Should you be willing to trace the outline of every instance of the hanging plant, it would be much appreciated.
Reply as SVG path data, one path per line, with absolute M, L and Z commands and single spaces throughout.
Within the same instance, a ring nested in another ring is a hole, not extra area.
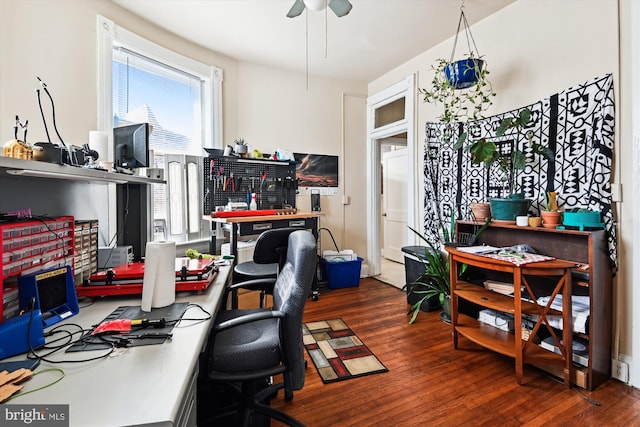
M 496 95 L 487 77 L 489 73 L 486 62 L 480 55 L 470 30 L 462 4 L 460 17 L 457 29 L 452 52 L 449 60 L 441 58 L 431 67 L 434 73 L 430 88 L 422 88 L 418 90 L 424 97 L 424 102 L 442 105 L 443 113 L 438 117 L 441 122 L 450 123 L 475 121 L 484 117 L 484 113 L 493 103 L 492 98 Z M 458 38 L 461 31 L 465 33 L 468 49 L 468 53 L 465 58 L 454 61 Z

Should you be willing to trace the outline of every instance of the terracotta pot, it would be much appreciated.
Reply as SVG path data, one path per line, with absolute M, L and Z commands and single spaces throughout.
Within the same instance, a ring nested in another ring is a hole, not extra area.
M 487 218 L 490 218 L 491 214 L 490 209 L 490 204 L 485 202 L 479 203 L 471 203 L 470 206 L 473 215 L 473 219 L 477 222 L 484 223 Z
M 541 211 L 541 215 L 543 223 L 542 222 L 543 227 L 548 228 L 555 228 L 562 224 L 562 212 L 558 211 Z

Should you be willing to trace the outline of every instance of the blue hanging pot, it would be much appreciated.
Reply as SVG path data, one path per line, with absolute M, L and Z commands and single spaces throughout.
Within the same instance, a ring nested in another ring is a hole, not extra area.
M 468 58 L 449 63 L 444 69 L 445 76 L 452 87 L 456 89 L 464 89 L 472 86 L 479 80 L 484 65 L 484 61 L 476 58 Z

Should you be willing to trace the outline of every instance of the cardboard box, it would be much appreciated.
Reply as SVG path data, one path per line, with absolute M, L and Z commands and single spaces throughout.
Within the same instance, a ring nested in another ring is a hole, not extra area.
M 572 383 L 584 389 L 587 389 L 588 381 L 588 373 L 587 368 L 575 365 L 572 374 Z M 557 365 L 541 365 L 535 364 L 534 366 L 558 378 L 562 379 L 563 377 L 564 367 Z

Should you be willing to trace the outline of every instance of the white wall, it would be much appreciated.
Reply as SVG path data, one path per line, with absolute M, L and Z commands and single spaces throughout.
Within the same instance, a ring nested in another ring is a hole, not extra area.
M 491 74 L 489 78 L 497 95 L 488 116 L 525 105 L 607 73 L 613 73 L 616 105 L 616 150 L 614 156 L 614 182 L 621 183 L 628 202 L 633 188 L 633 159 L 630 104 L 631 100 L 630 90 L 620 89 L 630 83 L 629 71 L 618 64 L 628 66 L 629 48 L 623 49 L 624 41 L 630 38 L 629 4 L 632 0 L 519 0 L 475 25 L 471 29 L 481 55 L 485 56 Z M 614 281 L 614 323 L 616 327 L 613 356 L 632 362 L 632 271 L 632 206 L 623 202 L 617 204 L 619 249 L 619 271 Z M 405 63 L 369 84 L 369 95 L 375 94 L 408 74 L 418 73 L 418 87 L 427 87 L 432 77 L 431 65 L 440 57 L 449 58 L 454 39 L 450 39 Z M 420 101 L 418 103 L 418 145 L 422 146 L 424 139 L 424 124 L 428 121 L 436 121 L 440 112 L 437 107 Z
M 97 128 L 96 14 L 101 14 L 127 29 L 156 43 L 199 61 L 222 68 L 224 76 L 223 86 L 224 142 L 229 143 L 241 135 L 253 146 L 266 152 L 282 147 L 296 151 L 340 156 L 341 166 L 355 161 L 356 168 L 344 167 L 345 175 L 340 177 L 341 192 L 349 186 L 351 205 L 343 206 L 341 196 L 323 196 L 321 225 L 331 229 L 341 249 L 347 247 L 366 254 L 366 234 L 357 232 L 362 221 L 357 217 L 365 212 L 364 172 L 358 165 L 359 150 L 364 150 L 365 124 L 365 106 L 343 109 L 345 94 L 366 95 L 366 82 L 341 81 L 310 76 L 308 91 L 304 73 L 294 73 L 242 62 L 198 46 L 165 31 L 106 0 L 0 0 L 0 13 L 4 21 L 0 28 L 0 141 L 12 139 L 15 114 L 19 114 L 22 120 L 29 119 L 29 142 L 46 141 L 35 92 L 38 75 L 45 81 L 55 100 L 58 127 L 65 141 L 76 146 L 88 142 L 89 131 Z M 304 210 L 310 209 L 309 197 L 298 197 L 297 206 Z M 345 236 L 342 227 L 351 227 L 352 232 Z M 0 202 L 0 209 L 14 208 Z M 328 236 L 323 242 L 332 243 Z
M 274 68 L 242 62 L 238 64 L 238 108 L 236 112 L 225 110 L 225 114 L 237 114 L 237 128 L 242 135 L 226 134 L 225 143 L 238 136 L 243 136 L 249 145 L 256 145 L 264 151 L 272 151 L 281 148 L 296 152 L 332 155 L 339 155 L 340 177 L 340 194 L 336 196 L 321 196 L 321 209 L 320 226 L 330 229 L 340 249 L 352 249 L 359 254 L 366 254 L 366 233 L 364 217 L 366 206 L 364 157 L 366 118 L 365 101 L 366 83 L 331 79 L 326 79 L 310 76 L 308 90 L 305 75 L 301 73 L 289 72 Z M 307 211 L 311 209 L 310 196 L 297 197 L 297 207 Z M 335 249 L 328 234 L 321 233 L 321 249 Z M 342 193 L 350 197 L 350 205 L 342 205 Z

